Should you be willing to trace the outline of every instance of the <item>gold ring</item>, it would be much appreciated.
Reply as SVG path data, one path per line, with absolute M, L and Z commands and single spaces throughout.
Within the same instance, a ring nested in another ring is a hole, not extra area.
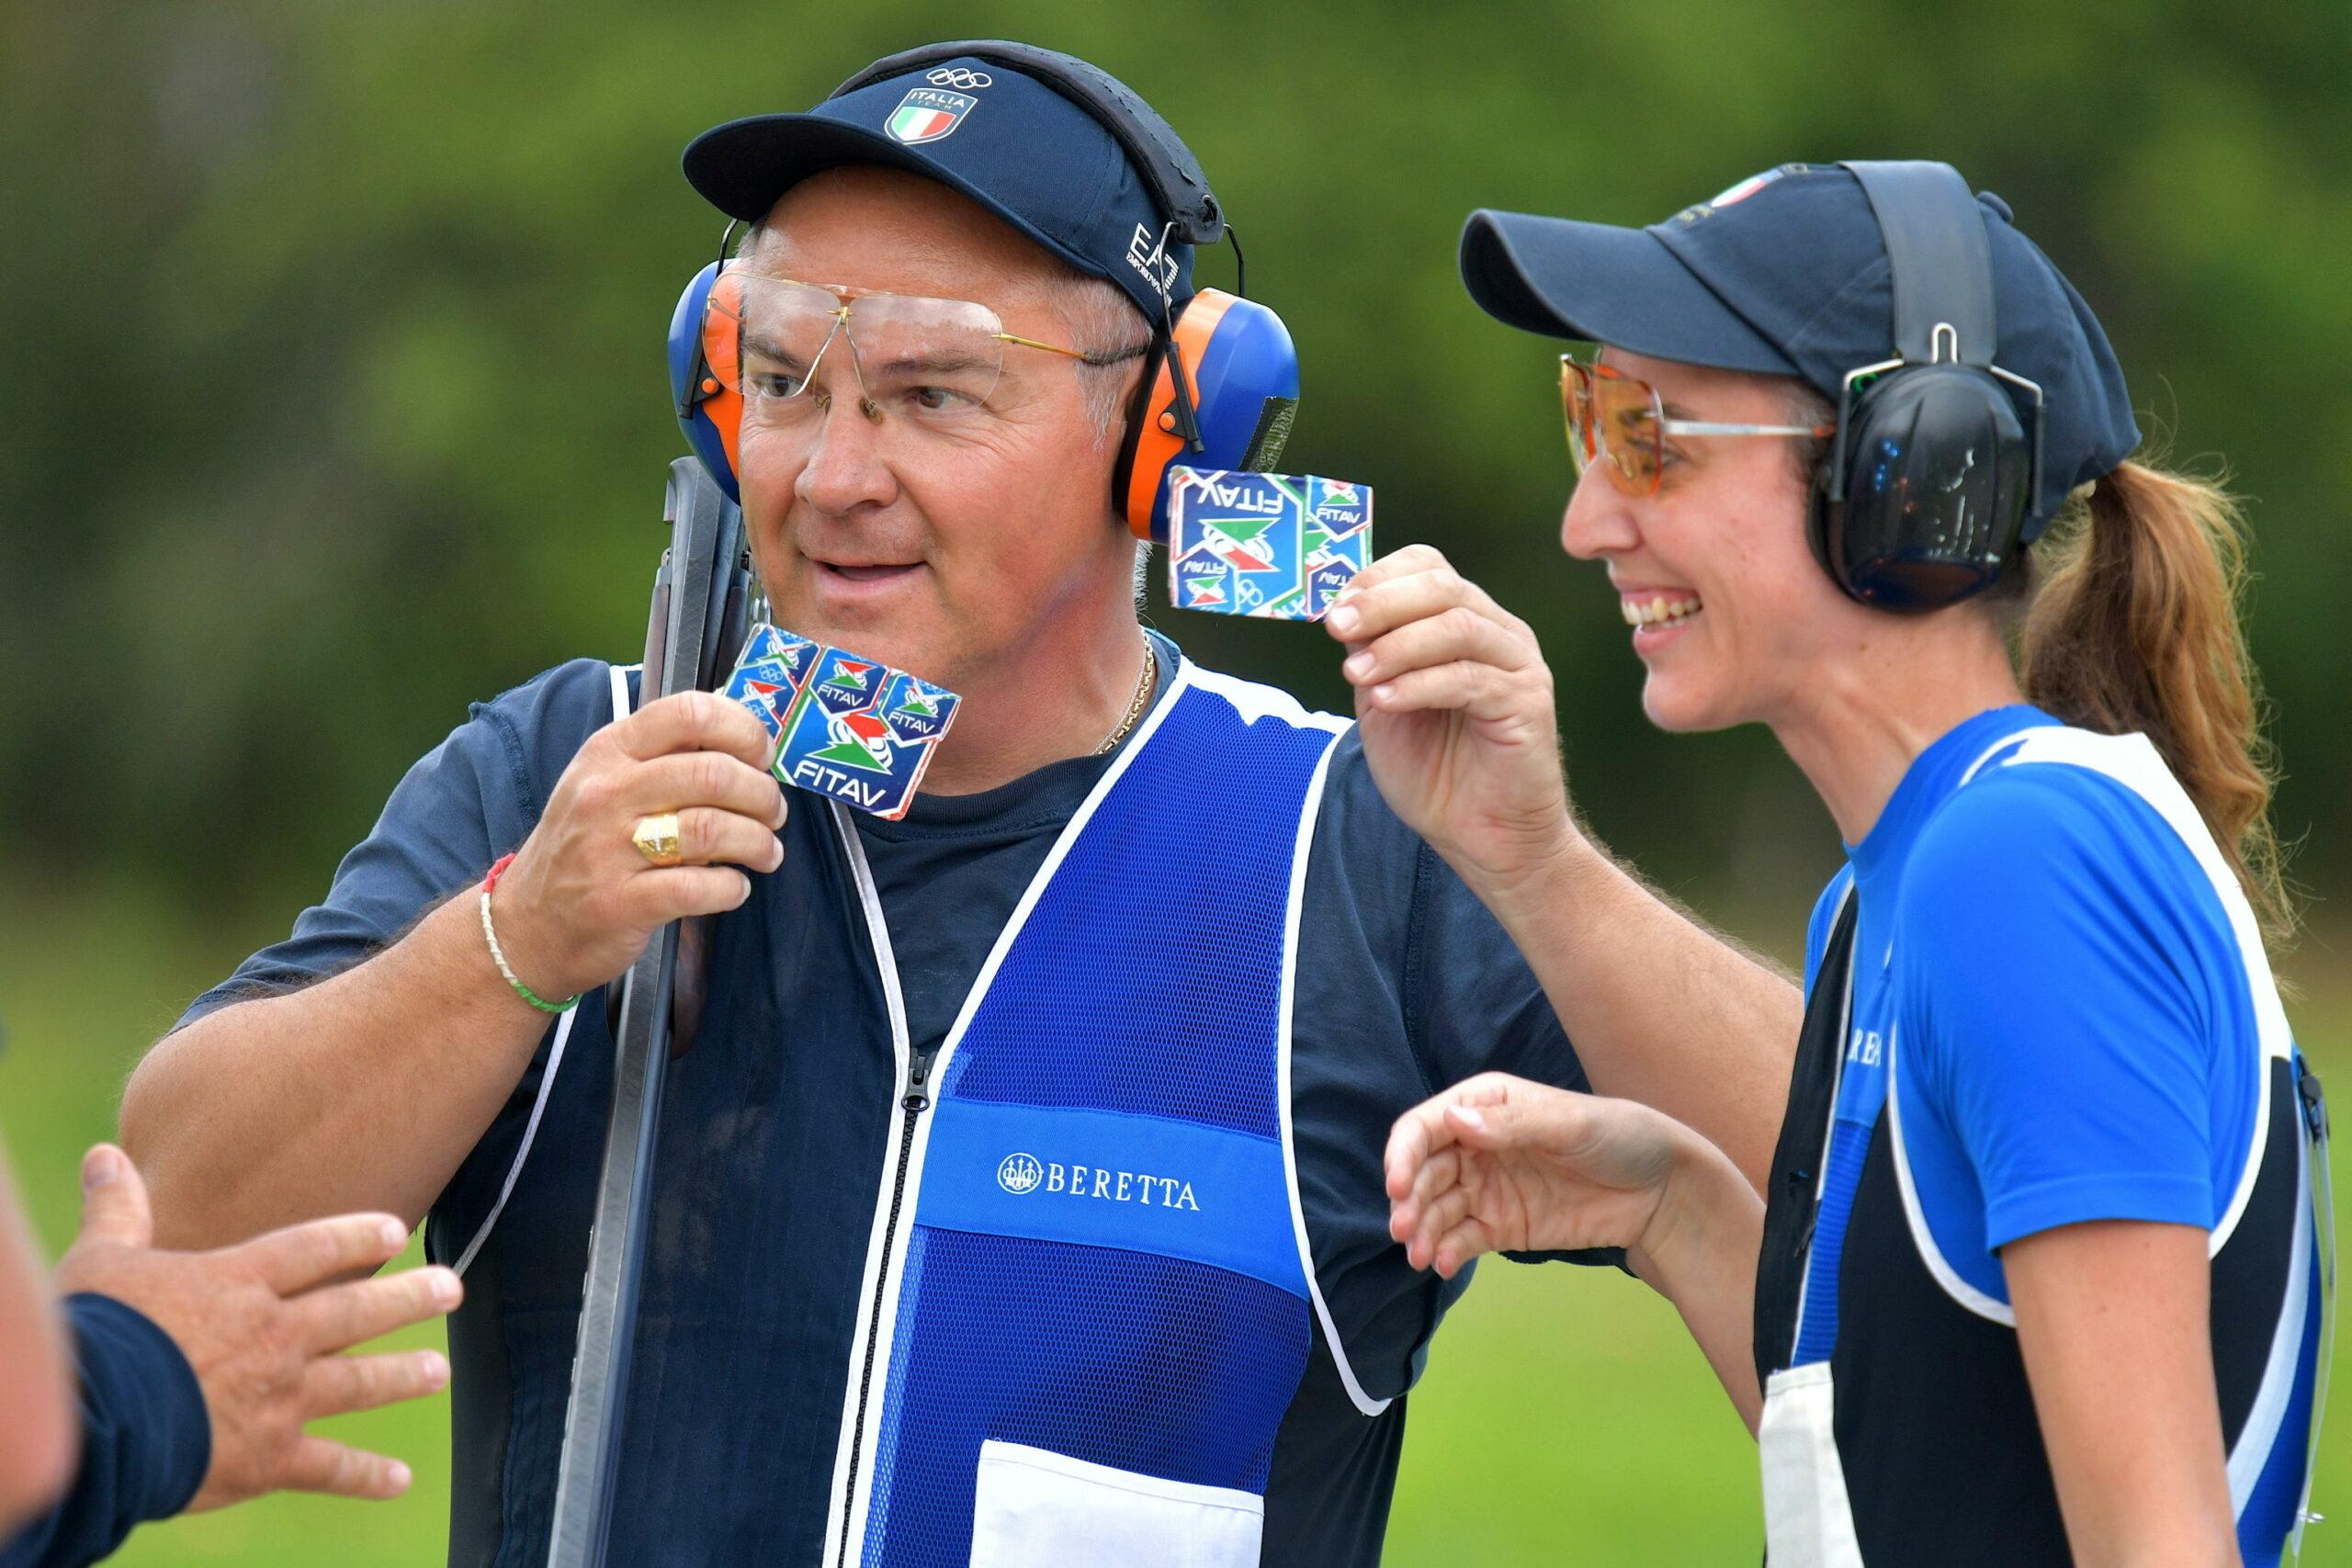
M 683 863 L 680 839 L 680 823 L 677 812 L 669 812 L 640 818 L 631 831 L 631 841 L 647 861 L 656 867 L 673 867 Z

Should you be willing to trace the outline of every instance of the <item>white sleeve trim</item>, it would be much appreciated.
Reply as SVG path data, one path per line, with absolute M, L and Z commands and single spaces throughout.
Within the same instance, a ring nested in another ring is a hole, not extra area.
M 548 1060 L 525 1129 L 523 1138 L 506 1173 L 493 1206 L 452 1267 L 455 1273 L 463 1278 L 506 1207 L 536 1137 L 579 1010 L 575 1007 L 564 1012 L 557 1021 Z M 609 666 L 609 685 L 614 721 L 626 717 L 629 712 L 628 674 L 640 666 Z

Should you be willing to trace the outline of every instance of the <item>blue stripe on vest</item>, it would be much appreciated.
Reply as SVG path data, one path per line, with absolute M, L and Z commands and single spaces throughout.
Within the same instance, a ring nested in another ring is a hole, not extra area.
M 969 1561 L 981 1441 L 1015 1442 L 1140 1475 L 1263 1495 L 1276 1433 L 1303 1375 L 1313 1333 L 1281 1138 L 1280 1072 L 1285 941 L 1300 839 L 1332 732 L 1299 723 L 1281 694 L 1215 679 L 1177 690 L 1097 800 L 945 1050 L 899 1281 L 863 1541 L 864 1568 L 928 1568 Z
M 2245 1568 L 2267 1568 L 2282 1561 L 2282 1545 L 2295 1528 L 2297 1512 L 2302 1504 L 2312 1437 L 2312 1419 L 2325 1303 L 2322 1288 L 2324 1271 L 2318 1241 L 2312 1239 L 2303 1325 L 2289 1404 L 2254 1487 L 2240 1514 L 2237 1531 Z
M 1833 1122 L 1824 1184 L 1808 1258 L 1800 1331 L 1790 1366 L 1803 1366 L 1829 1359 L 1835 1348 L 1839 1316 L 1839 1287 L 1845 1235 L 1874 1131 L 1874 1121 L 1859 1121 L 1840 1114 Z
M 1265 1201 L 1266 1194 L 1286 1190 L 1282 1149 L 1273 1140 L 1159 1116 L 999 1104 L 958 1099 L 942 1102 L 932 1131 L 916 1223 L 931 1227 L 1139 1250 L 1218 1267 L 1263 1280 L 1305 1299 L 1306 1288 L 1290 1213 Z

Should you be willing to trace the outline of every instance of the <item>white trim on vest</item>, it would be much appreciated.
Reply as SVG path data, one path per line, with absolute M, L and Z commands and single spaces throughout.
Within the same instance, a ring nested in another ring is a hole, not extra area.
M 1270 717 L 1295 728 L 1322 729 L 1336 736 L 1344 734 L 1352 725 L 1352 721 L 1324 712 L 1307 709 L 1290 694 L 1278 688 L 1204 669 L 1186 660 L 1182 664 L 1193 685 L 1224 697 L 1248 724 Z
M 1913 1178 L 1902 1130 L 1902 1119 L 1896 1089 L 1899 1068 L 1899 1028 L 1892 1031 L 1887 1048 L 1887 1109 L 1893 1156 L 1904 1212 L 1917 1251 L 1936 1281 L 1953 1301 L 1974 1314 L 2013 1329 L 2017 1326 L 2013 1306 L 1984 1292 L 1962 1278 L 1946 1258 L 1928 1226 Z
M 1327 746 L 1310 778 L 1296 838 L 1286 908 L 1278 1020 L 1277 1090 L 1282 1149 L 1291 1218 L 1308 1296 L 1347 1394 L 1358 1412 L 1368 1417 L 1380 1416 L 1391 1404 L 1393 1397 L 1372 1399 L 1356 1374 L 1321 1290 L 1301 1198 L 1294 1132 L 1292 1063 L 1298 940 L 1310 852 L 1334 748 Z
M 577 1015 L 576 1006 L 561 1014 L 555 1025 L 548 1056 L 520 1144 L 503 1181 L 500 1192 L 490 1212 L 453 1266 L 453 1271 L 463 1277 L 492 1232 L 511 1196 L 534 1142 Z M 628 716 L 629 708 L 627 676 L 630 671 L 641 669 L 640 665 L 622 666 L 608 666 L 614 723 Z
M 1312 841 L 1321 809 L 1332 751 L 1327 747 L 1309 781 L 1296 835 L 1285 916 L 1282 980 L 1279 996 L 1277 1092 L 1282 1147 L 1292 1221 L 1309 1299 L 1346 1393 L 1354 1407 L 1366 1417 L 1378 1416 L 1387 1409 L 1395 1396 L 1374 1399 L 1365 1390 L 1351 1363 L 1321 1289 L 1300 1191 L 1294 1131 L 1291 1074 L 1298 938 Z M 1338 737 L 1345 734 L 1354 721 L 1307 708 L 1283 690 L 1187 665 L 1193 670 L 1194 683 L 1227 699 L 1248 723 L 1270 717 L 1295 728 L 1323 729 Z
M 2285 1296 L 2256 1393 L 2229 1455 L 2226 1467 L 2234 1516 L 2241 1516 L 2278 1442 L 2294 1392 L 2309 1300 L 2313 1246 L 2302 1232 L 2301 1220 L 2312 1214 L 2309 1142 L 2297 1139 L 2297 1227 L 2290 1247 L 2290 1270 Z M 2300 1532 L 2311 1482 L 2310 1454 L 2306 1453 L 2305 1495 L 2298 1508 L 2296 1529 Z
M 903 1136 L 905 1119 L 914 1114 L 902 1105 L 911 1052 L 895 955 L 885 916 L 859 835 L 846 807 L 838 801 L 825 801 L 846 854 L 885 995 L 895 1064 L 883 1172 L 865 1253 L 847 1367 L 848 1376 L 832 1479 L 827 1492 L 826 1535 L 820 1563 L 834 1563 L 840 1551 L 843 1512 L 838 1501 L 846 1481 L 859 1406 L 860 1382 L 880 1267 L 888 1250 L 893 1151 Z M 875 1361 L 887 1379 L 887 1359 Z

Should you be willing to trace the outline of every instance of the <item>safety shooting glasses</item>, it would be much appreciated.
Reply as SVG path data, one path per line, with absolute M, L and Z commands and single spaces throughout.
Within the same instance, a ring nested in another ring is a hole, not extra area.
M 1008 346 L 1041 351 L 1091 365 L 1114 364 L 1147 354 L 1148 344 L 1093 354 L 1008 333 L 994 310 L 972 301 L 913 297 L 763 276 L 729 267 L 714 279 L 703 322 L 703 353 L 714 377 L 744 398 L 746 422 L 781 423 L 821 412 L 831 399 L 810 394 L 821 366 L 844 339 L 863 412 L 872 420 L 897 413 L 919 425 L 948 425 L 982 416 L 1001 379 Z
M 1562 400 L 1572 467 L 1579 479 L 1596 460 L 1615 488 L 1635 500 L 1654 496 L 1660 488 L 1668 437 L 1756 436 L 1823 438 L 1835 433 L 1835 424 L 1805 426 L 1725 423 L 1668 418 L 1659 393 L 1650 385 L 1605 364 L 1583 362 L 1568 353 L 1560 355 Z

